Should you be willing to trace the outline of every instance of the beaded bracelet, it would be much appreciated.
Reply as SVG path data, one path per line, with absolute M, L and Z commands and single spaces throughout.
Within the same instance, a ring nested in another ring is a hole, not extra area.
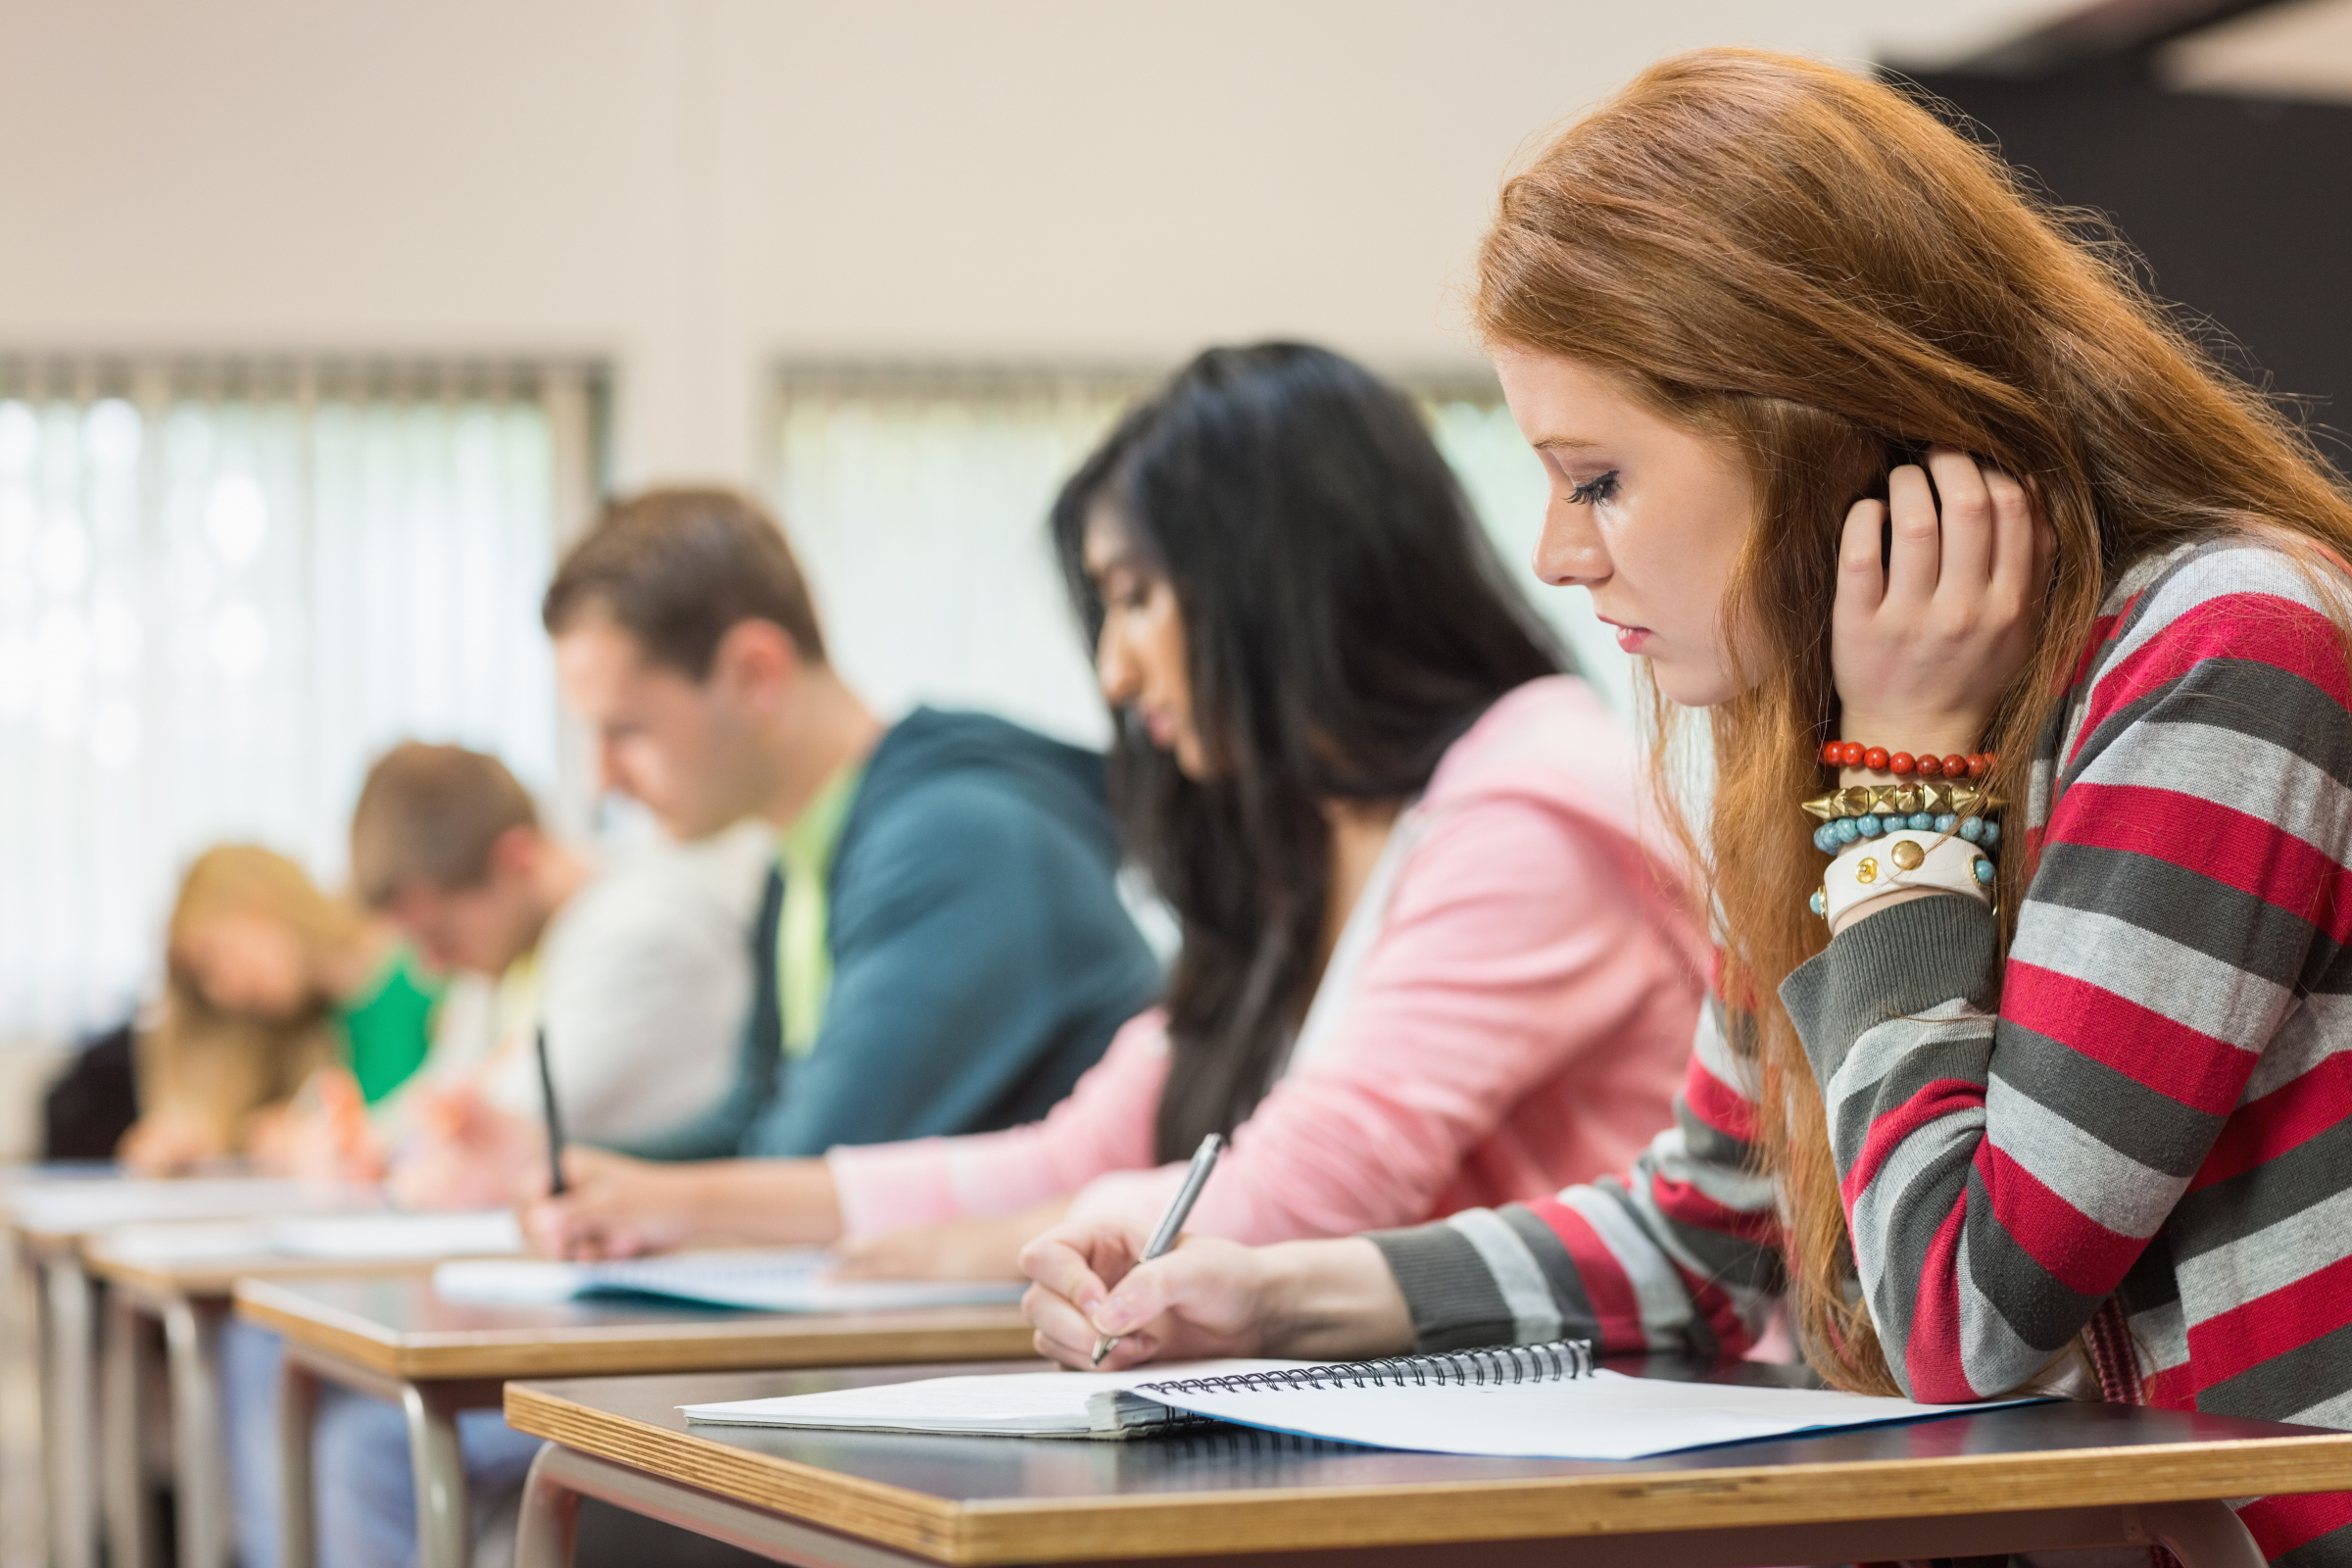
M 1939 757 L 1931 753 L 1920 756 L 1857 742 L 1833 740 L 1824 743 L 1819 753 L 1823 765 L 1863 768 L 1903 777 L 1981 779 L 1988 774 L 1997 762 L 1997 754 L 1989 752 L 1969 755 L 1949 754 Z
M 1981 816 L 1962 817 L 1950 812 L 1936 814 L 1922 811 L 1905 814 L 1891 811 L 1852 817 L 1840 817 L 1823 823 L 1812 836 L 1817 850 L 1835 856 L 1853 843 L 1902 831 L 1953 835 L 1988 853 L 1995 851 L 2001 835 L 1997 821 Z

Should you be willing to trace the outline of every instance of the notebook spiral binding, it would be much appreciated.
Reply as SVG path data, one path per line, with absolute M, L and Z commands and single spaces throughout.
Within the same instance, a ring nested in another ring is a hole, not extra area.
M 1588 1376 L 1593 1369 L 1594 1351 L 1590 1340 L 1561 1340 L 1539 1345 L 1487 1348 L 1458 1352 L 1398 1357 L 1274 1372 L 1223 1375 L 1147 1384 L 1140 1387 L 1170 1394 L 1191 1395 L 1356 1387 L 1367 1388 L 1450 1385 L 1500 1385 L 1560 1381 Z

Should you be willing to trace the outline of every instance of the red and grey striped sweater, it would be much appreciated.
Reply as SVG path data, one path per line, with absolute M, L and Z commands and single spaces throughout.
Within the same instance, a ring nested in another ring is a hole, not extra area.
M 2276 549 L 2225 538 L 2143 563 L 2118 583 L 2035 767 L 2023 820 L 2034 872 L 1990 1012 L 1998 942 L 1991 912 L 1960 897 L 1915 900 L 1857 922 L 1781 989 L 1824 1093 L 1859 1278 L 1894 1373 L 1915 1399 L 1963 1402 L 2025 1385 L 2080 1339 L 2111 1397 L 2330 1427 L 2352 1427 L 2352 717 L 2342 642 L 2307 579 Z M 1782 1281 L 1775 1191 L 1751 1162 L 1753 1072 L 1712 1012 L 1703 1018 L 1677 1117 L 1629 1173 L 1540 1201 L 1378 1236 L 1428 1348 L 1590 1334 L 1607 1350 L 1741 1350 L 1769 1313 Z M 2274 1562 L 2352 1565 L 2352 1494 L 2257 1498 L 2239 1513 Z

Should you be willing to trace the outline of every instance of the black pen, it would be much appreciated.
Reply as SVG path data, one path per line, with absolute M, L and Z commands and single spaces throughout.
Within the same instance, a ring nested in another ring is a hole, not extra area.
M 543 1021 L 536 1031 L 536 1052 L 549 1152 L 551 1197 L 561 1195 L 567 1191 L 563 1168 L 564 1138 L 551 1068 L 546 1028 Z
M 1139 1264 L 1151 1261 L 1163 1255 L 1173 1248 L 1224 1147 L 1224 1138 L 1211 1132 L 1203 1138 L 1193 1158 L 1183 1183 L 1145 1249 Z M 1098 1366 L 1117 1343 L 1119 1336 L 1105 1336 L 1098 1339 L 1093 1354 L 1093 1364 Z

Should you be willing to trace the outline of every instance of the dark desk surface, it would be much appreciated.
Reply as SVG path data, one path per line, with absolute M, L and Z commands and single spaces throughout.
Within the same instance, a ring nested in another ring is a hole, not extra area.
M 2106 1405 L 2059 1403 L 1968 1413 L 1925 1423 L 1746 1445 L 1630 1462 L 1485 1459 L 1378 1450 L 1240 1429 L 1122 1443 L 799 1431 L 687 1424 L 675 1405 L 810 1392 L 959 1371 L 1038 1369 L 1029 1363 L 615 1378 L 507 1387 L 509 1424 L 564 1446 L 788 1516 L 945 1562 L 978 1564 L 1596 1536 L 2165 1502 L 2286 1492 L 2352 1490 L 2352 1435 L 2198 1414 Z M 1766 1377 L 1758 1368 L 1706 1374 L 1659 1365 L 1658 1375 Z
M 282 1334 L 289 1342 L 377 1373 L 415 1381 L 689 1371 L 730 1367 L 807 1367 L 989 1358 L 1028 1352 L 1032 1332 L 1013 1307 L 960 1308 L 863 1314 L 789 1314 L 599 1302 L 521 1306 L 451 1302 L 435 1295 L 428 1275 L 339 1274 L 238 1281 L 235 1294 L 238 1315 Z

